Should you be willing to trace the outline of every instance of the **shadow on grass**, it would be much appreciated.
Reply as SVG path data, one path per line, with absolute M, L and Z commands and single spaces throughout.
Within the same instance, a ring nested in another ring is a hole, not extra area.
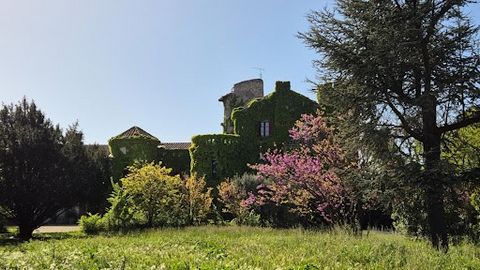
M 30 241 L 45 241 L 52 240 L 73 239 L 77 238 L 78 239 L 88 237 L 80 232 L 59 232 L 57 233 L 35 233 Z M 15 233 L 0 233 L 0 246 L 16 245 L 29 241 L 23 241 L 17 237 Z

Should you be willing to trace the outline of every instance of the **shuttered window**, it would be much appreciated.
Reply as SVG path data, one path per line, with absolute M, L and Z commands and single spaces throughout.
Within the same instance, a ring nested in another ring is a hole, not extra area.
M 268 121 L 262 121 L 260 124 L 260 136 L 263 137 L 269 137 L 271 132 L 270 122 Z

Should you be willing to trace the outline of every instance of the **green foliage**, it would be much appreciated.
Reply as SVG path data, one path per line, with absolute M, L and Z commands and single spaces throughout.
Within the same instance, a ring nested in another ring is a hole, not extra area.
M 259 150 L 264 152 L 275 145 L 280 145 L 289 140 L 289 135 L 288 130 L 293 127 L 295 121 L 299 119 L 302 114 L 309 114 L 314 113 L 317 107 L 316 103 L 304 96 L 295 92 L 290 89 L 290 82 L 276 82 L 276 88 L 274 92 L 262 98 L 252 100 L 244 107 L 240 107 L 233 110 L 231 117 L 234 123 L 234 133 L 240 135 L 243 140 L 245 140 L 256 147 L 252 149 L 256 153 L 255 158 L 258 158 Z M 271 133 L 269 137 L 261 137 L 259 130 L 259 124 L 263 121 L 269 121 Z M 248 161 L 253 162 L 257 161 L 257 159 Z
M 19 236 L 23 239 L 31 238 L 33 230 L 51 218 L 55 218 L 59 210 L 71 207 L 87 201 L 87 194 L 85 193 L 92 182 L 97 180 L 92 175 L 92 168 L 83 143 L 83 134 L 78 129 L 78 124 L 71 125 L 64 134 L 58 125 L 53 125 L 37 107 L 33 102 L 28 102 L 25 98 L 16 105 L 3 105 L 0 111 L 0 205 L 4 210 L 1 214 L 7 213 L 6 217 L 19 226 Z
M 127 167 L 132 165 L 136 161 L 144 161 L 149 162 L 156 161 L 158 157 L 158 147 L 160 140 L 144 136 L 136 136 L 134 137 L 126 137 L 128 138 L 120 137 L 121 138 L 114 137 L 109 140 L 109 145 L 110 151 L 113 156 L 112 161 L 112 174 L 115 181 L 117 181 L 125 175 L 127 171 Z
M 196 175 L 192 175 L 184 179 L 184 192 L 183 190 L 184 197 L 183 208 L 187 213 L 187 224 L 192 225 L 196 225 L 204 223 L 207 221 L 207 218 L 211 211 L 212 204 L 213 198 L 212 200 L 211 194 L 212 188 L 206 188 L 206 182 L 204 177 L 199 178 L 198 179 Z
M 342 231 L 312 231 L 299 229 L 279 230 L 268 228 L 261 228 L 230 226 L 221 227 L 215 226 L 203 226 L 190 228 L 155 230 L 118 235 L 86 237 L 72 236 L 61 239 L 53 239 L 27 242 L 16 245 L 0 245 L 0 269 L 143 269 L 376 269 L 380 270 L 407 269 L 429 270 L 434 269 L 480 269 L 480 263 L 478 259 L 480 247 L 465 243 L 453 246 L 447 254 L 434 251 L 425 240 L 412 240 L 399 234 L 371 231 L 361 236 L 353 236 Z
M 234 224 L 240 226 L 249 226 L 256 227 L 264 225 L 266 223 L 261 219 L 261 215 L 252 210 L 248 211 L 244 211 L 242 212 L 231 221 Z
M 88 214 L 81 217 L 79 221 L 79 225 L 82 232 L 86 234 L 97 234 L 100 232 L 105 230 L 105 228 L 104 219 L 98 214 L 94 214 L 88 213 Z
M 458 129 L 445 134 L 445 148 L 442 153 L 443 157 L 451 163 L 457 165 L 459 170 L 471 170 L 476 168 L 480 168 L 480 124 L 476 124 Z M 480 111 L 479 107 L 473 107 L 468 111 L 470 115 Z
M 259 162 L 259 155 L 275 145 L 280 145 L 289 140 L 288 130 L 292 127 L 302 114 L 315 112 L 317 106 L 315 102 L 291 90 L 289 82 L 277 82 L 276 89 L 273 93 L 265 97 L 252 100 L 243 107 L 236 108 L 232 111 L 231 120 L 234 126 L 234 134 L 223 134 L 201 135 L 193 137 L 190 152 L 192 163 L 191 172 L 206 176 L 207 186 L 216 187 L 220 181 L 226 178 L 249 171 L 247 164 Z M 261 121 L 270 121 L 270 136 L 262 138 L 259 131 Z M 216 163 L 216 172 L 214 175 L 212 168 Z
M 475 209 L 477 211 L 480 213 L 480 189 L 478 189 L 474 191 L 470 198 L 471 203 L 472 205 Z
M 126 231 L 137 228 L 150 227 L 179 226 L 205 224 L 211 211 L 212 199 L 211 194 L 211 188 L 206 188 L 205 178 L 198 178 L 194 175 L 181 180 L 180 175 L 171 175 L 172 169 L 164 167 L 160 164 L 150 163 L 136 163 L 129 167 L 129 173 L 117 183 L 112 183 L 113 191 L 108 200 L 110 206 L 106 214 L 102 217 L 95 215 L 81 218 L 80 223 L 84 222 L 88 230 L 95 232 L 102 230 L 109 231 Z
M 120 180 L 125 191 L 132 199 L 135 210 L 141 212 L 147 222 L 148 227 L 156 226 L 177 225 L 182 225 L 184 221 L 182 219 L 182 196 L 181 192 L 182 184 L 181 178 L 177 175 L 174 176 L 170 175 L 171 169 L 152 163 L 148 163 L 140 167 L 130 166 L 128 175 Z
M 111 191 L 111 161 L 108 155 L 108 149 L 99 145 L 93 144 L 95 145 L 85 145 L 86 156 L 88 160 L 88 179 L 89 184 L 84 188 L 83 193 L 84 195 L 82 199 L 85 206 L 85 211 L 93 213 L 103 213 L 106 208 L 107 197 Z
M 190 149 L 190 153 L 192 162 L 191 171 L 199 176 L 204 176 L 207 182 L 207 186 L 212 187 L 216 187 L 221 180 L 247 170 L 247 162 L 249 154 L 245 143 L 238 135 L 224 134 L 214 134 L 212 135 L 197 135 L 192 138 L 192 145 Z
M 161 161 L 163 165 L 169 168 L 172 168 L 172 174 L 180 174 L 184 175 L 189 174 L 190 170 L 190 154 L 188 149 L 159 149 L 157 161 Z
M 112 183 L 112 192 L 108 199 L 110 206 L 106 214 L 102 218 L 105 225 L 105 229 L 109 231 L 124 231 L 132 228 L 139 223 L 138 217 L 135 213 L 133 205 L 133 200 L 118 183 Z
M 321 60 L 315 62 L 319 70 L 320 78 L 319 86 L 321 106 L 333 113 L 336 127 L 351 135 L 347 140 L 355 140 L 362 145 L 354 150 L 369 159 L 368 153 L 361 152 L 366 148 L 374 149 L 377 155 L 389 156 L 389 160 L 380 160 L 376 167 L 382 163 L 390 165 L 390 170 L 400 172 L 411 162 L 418 162 L 414 147 L 418 143 L 422 144 L 423 152 L 421 159 L 422 178 L 413 177 L 424 183 L 416 186 L 425 190 L 425 208 L 428 218 L 428 233 L 434 246 L 448 250 L 448 240 L 446 220 L 449 206 L 444 204 L 451 188 L 446 186 L 456 178 L 450 173 L 451 179 L 445 179 L 443 172 L 442 150 L 447 133 L 480 122 L 480 111 L 470 113 L 467 109 L 479 104 L 480 96 L 478 81 L 480 74 L 478 55 L 479 29 L 464 12 L 464 8 L 471 1 L 419 1 L 414 4 L 408 1 L 372 1 L 338 0 L 335 9 L 312 12 L 308 17 L 311 29 L 299 35 L 307 45 L 319 53 Z
M 232 220 L 235 224 L 242 225 L 252 225 L 256 222 L 249 222 L 256 219 L 257 215 L 248 208 L 243 202 L 248 198 L 250 193 L 256 192 L 258 186 L 263 183 L 262 179 L 253 174 L 246 173 L 241 176 L 236 175 L 221 182 L 218 188 L 219 194 L 219 199 L 221 210 L 227 220 Z

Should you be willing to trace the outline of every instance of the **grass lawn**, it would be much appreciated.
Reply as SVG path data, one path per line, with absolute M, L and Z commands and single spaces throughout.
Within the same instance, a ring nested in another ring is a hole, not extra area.
M 287 230 L 241 227 L 214 227 L 206 226 L 181 229 L 156 230 L 113 236 L 104 235 L 98 236 L 84 236 L 80 233 L 46 234 L 40 239 L 33 240 L 27 243 L 19 243 L 4 241 L 0 243 L 0 269 L 430 269 L 480 269 L 480 247 L 465 244 L 453 246 L 447 255 L 431 249 L 426 241 L 414 241 L 400 235 L 377 232 L 371 232 L 360 237 L 351 236 L 341 232 L 316 232 L 297 229 Z

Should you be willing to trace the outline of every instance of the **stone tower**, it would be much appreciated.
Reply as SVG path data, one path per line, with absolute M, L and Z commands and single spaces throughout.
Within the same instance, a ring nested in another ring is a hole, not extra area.
M 231 92 L 223 96 L 218 100 L 224 103 L 224 120 L 222 124 L 223 128 L 223 132 L 226 134 L 232 134 L 234 130 L 233 123 L 231 119 L 231 114 L 233 109 L 239 107 L 243 106 L 251 100 L 256 98 L 260 98 L 264 96 L 264 88 L 262 79 L 253 79 L 240 82 L 235 84 L 231 90 Z

